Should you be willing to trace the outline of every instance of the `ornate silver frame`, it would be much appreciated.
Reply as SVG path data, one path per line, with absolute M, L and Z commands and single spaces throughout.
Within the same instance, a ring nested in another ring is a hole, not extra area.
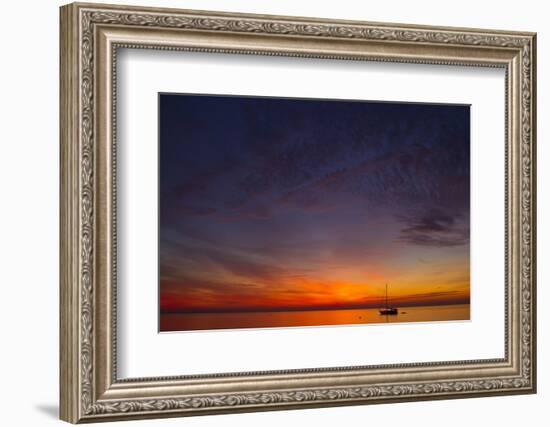
M 360 22 L 89 4 L 73 4 L 61 7 L 61 78 L 60 87 L 61 191 L 60 350 L 61 418 L 71 423 L 266 410 L 528 393 L 536 391 L 535 286 L 536 213 L 535 194 L 535 35 L 531 33 Z M 116 379 L 116 223 L 115 150 L 116 54 L 119 47 L 325 58 L 500 67 L 506 70 L 506 205 L 506 294 L 505 355 L 503 359 L 282 371 L 257 372 L 166 378 Z

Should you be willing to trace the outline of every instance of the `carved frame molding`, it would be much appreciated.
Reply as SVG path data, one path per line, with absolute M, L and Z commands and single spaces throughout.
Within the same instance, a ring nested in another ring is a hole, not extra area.
M 327 20 L 84 4 L 73 4 L 61 7 L 61 298 L 61 419 L 77 422 L 320 406 L 463 397 L 510 393 L 533 393 L 536 387 L 535 292 L 535 34 L 525 33 Z M 507 287 L 505 359 L 499 360 L 465 361 L 371 367 L 355 367 L 183 377 L 118 380 L 116 376 L 116 184 L 113 177 L 116 170 L 116 51 L 122 47 L 347 59 L 459 65 L 505 67 L 507 74 L 507 154 L 506 195 Z

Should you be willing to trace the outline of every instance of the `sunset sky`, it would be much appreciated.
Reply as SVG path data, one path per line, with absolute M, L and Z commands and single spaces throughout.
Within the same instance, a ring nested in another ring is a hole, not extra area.
M 380 307 L 387 282 L 392 304 L 399 306 L 469 303 L 469 175 L 469 106 L 160 94 L 160 312 L 266 311 L 331 308 Z

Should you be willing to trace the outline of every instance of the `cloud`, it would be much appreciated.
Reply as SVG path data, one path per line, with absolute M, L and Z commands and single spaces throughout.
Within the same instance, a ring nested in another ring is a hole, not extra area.
M 470 297 L 469 292 L 462 290 L 456 290 L 452 291 L 429 292 L 423 293 L 414 293 L 409 295 L 399 296 L 391 299 L 393 305 L 413 306 L 418 305 L 425 305 L 466 304 L 470 303 Z
M 254 283 L 271 284 L 277 284 L 283 278 L 290 276 L 302 276 L 308 272 L 308 268 L 284 267 L 267 251 L 260 252 L 245 248 L 231 247 L 224 245 L 220 246 L 217 242 L 211 243 L 205 240 L 188 239 L 170 240 L 165 237 L 162 241 L 163 246 L 161 256 L 162 261 L 160 268 L 161 277 L 176 280 L 189 274 L 185 271 L 197 271 L 201 277 L 205 273 L 209 273 L 219 277 L 231 278 Z
M 398 220 L 406 225 L 400 231 L 400 235 L 398 240 L 407 243 L 420 246 L 449 247 L 464 245 L 469 242 L 469 220 L 464 221 L 461 214 L 451 215 L 438 210 L 431 210 L 418 216 L 408 217 L 402 217 Z

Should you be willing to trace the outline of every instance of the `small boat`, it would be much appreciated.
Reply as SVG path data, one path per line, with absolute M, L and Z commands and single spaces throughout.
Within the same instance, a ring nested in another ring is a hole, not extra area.
M 397 315 L 398 313 L 398 309 L 394 307 L 390 307 L 388 304 L 388 286 L 386 283 L 385 307 L 380 309 L 379 312 L 382 315 Z

